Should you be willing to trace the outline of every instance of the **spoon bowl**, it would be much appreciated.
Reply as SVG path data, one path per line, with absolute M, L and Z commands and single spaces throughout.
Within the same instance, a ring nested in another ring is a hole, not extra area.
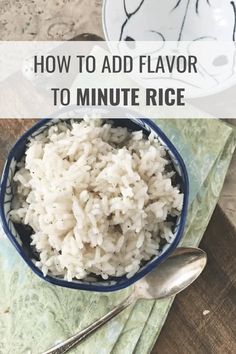
M 196 248 L 178 248 L 168 259 L 159 266 L 159 268 L 153 271 L 134 285 L 134 293 L 137 298 L 152 299 L 160 299 L 172 296 L 177 294 L 186 288 L 198 278 L 205 266 L 207 261 L 207 255 L 203 250 Z

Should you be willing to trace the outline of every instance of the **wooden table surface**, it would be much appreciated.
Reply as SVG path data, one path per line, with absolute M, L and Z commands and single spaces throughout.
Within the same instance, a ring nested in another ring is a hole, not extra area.
M 202 241 L 201 246 L 208 254 L 208 265 L 200 278 L 190 287 L 181 294 L 177 296 L 171 309 L 165 324 L 154 348 L 152 354 L 231 354 L 236 353 L 236 231 L 225 216 L 219 207 L 217 207 L 207 230 Z M 33 120 L 15 120 L 0 120 L 0 171 L 2 170 L 3 164 L 7 154 L 10 148 L 15 141 L 26 129 L 32 125 Z M 209 314 L 204 316 L 202 312 L 209 309 Z

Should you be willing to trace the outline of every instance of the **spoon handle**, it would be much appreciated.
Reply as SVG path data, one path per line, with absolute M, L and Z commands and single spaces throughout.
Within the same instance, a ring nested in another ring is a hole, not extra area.
M 68 339 L 51 348 L 42 354 L 62 354 L 67 352 L 70 350 L 89 335 L 91 334 L 110 320 L 116 316 L 131 304 L 134 302 L 134 298 L 132 293 L 131 295 L 124 300 L 118 305 L 105 315 L 80 332 L 72 336 Z

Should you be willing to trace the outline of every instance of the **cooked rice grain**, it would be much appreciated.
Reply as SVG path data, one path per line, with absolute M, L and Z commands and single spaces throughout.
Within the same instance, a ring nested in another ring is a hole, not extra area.
M 30 225 L 33 229 L 32 242 L 40 256 L 40 261 L 35 264 L 42 269 L 45 276 L 48 272 L 59 275 L 70 281 L 74 278 L 82 279 L 93 273 L 106 279 L 110 276 L 118 277 L 126 274 L 128 278 L 138 271 L 143 261 L 147 261 L 159 253 L 161 237 L 170 243 L 173 238 L 171 223 L 166 221 L 168 215 L 176 216 L 181 212 L 183 197 L 177 186 L 173 186 L 171 180 L 173 173 L 166 172 L 166 167 L 170 162 L 164 148 L 152 134 L 148 138 L 144 137 L 142 131 L 130 132 L 125 128 L 113 126 L 104 120 L 86 118 L 82 121 L 60 122 L 52 126 L 30 141 L 26 150 L 24 162 L 19 164 L 19 169 L 15 174 L 14 179 L 16 190 L 12 206 L 11 217 L 14 222 Z

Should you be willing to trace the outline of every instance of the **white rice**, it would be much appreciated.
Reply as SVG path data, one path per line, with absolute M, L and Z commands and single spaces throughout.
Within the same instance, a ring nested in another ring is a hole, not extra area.
M 160 252 L 160 243 L 161 237 L 170 243 L 173 238 L 170 223 L 166 221 L 168 215 L 178 215 L 182 209 L 183 196 L 177 187 L 172 185 L 171 178 L 175 172 L 166 173 L 166 165 L 170 163 L 164 148 L 152 134 L 146 139 L 141 131 L 133 133 L 122 127 L 113 128 L 111 124 L 98 119 L 84 119 L 83 121 L 59 122 L 31 140 L 26 150 L 25 158 L 19 165 L 14 177 L 16 184 L 15 197 L 12 204 L 11 218 L 15 222 L 29 225 L 33 228 L 32 242 L 41 257 L 36 264 L 46 275 L 49 271 L 54 275 L 59 275 L 70 281 L 74 278 L 82 279 L 92 274 L 100 275 L 104 279 L 113 276 L 119 277 L 125 274 L 130 277 L 138 271 L 143 261 L 147 261 Z

